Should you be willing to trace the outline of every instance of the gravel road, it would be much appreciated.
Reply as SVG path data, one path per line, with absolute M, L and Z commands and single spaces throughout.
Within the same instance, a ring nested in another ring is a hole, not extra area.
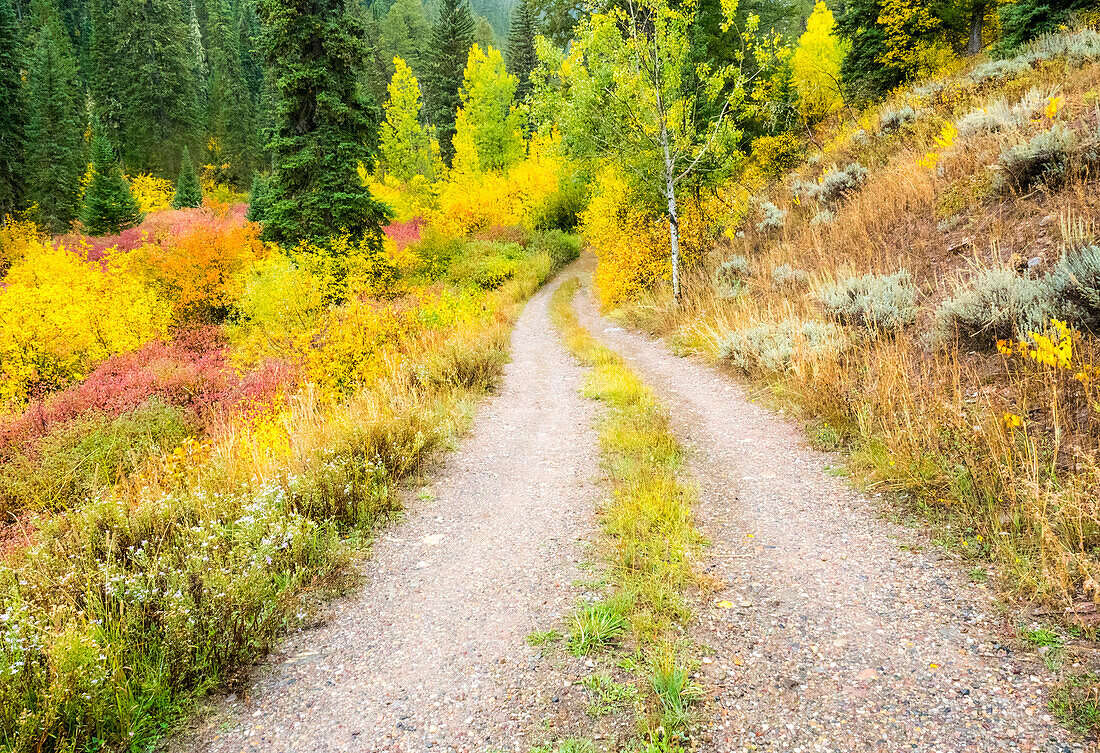
M 1085 747 L 1050 717 L 1045 699 L 1051 676 L 1034 657 L 1014 648 L 988 588 L 970 584 L 958 565 L 944 558 L 914 531 L 884 521 L 878 513 L 882 503 L 857 493 L 825 470 L 839 459 L 807 448 L 797 425 L 752 404 L 736 381 L 699 361 L 676 357 L 661 343 L 618 327 L 599 317 L 588 289 L 576 299 L 581 321 L 600 339 L 622 354 L 672 413 L 674 430 L 689 449 L 689 469 L 699 489 L 698 523 L 713 547 L 705 568 L 727 585 L 698 606 L 693 638 L 712 652 L 700 669 L 709 696 L 704 751 L 936 751 L 942 753 L 981 751 L 1075 751 Z
M 688 448 L 689 470 L 699 488 L 698 523 L 712 544 L 703 565 L 721 586 L 698 604 L 690 635 L 704 650 L 698 679 L 708 691 L 699 751 L 938 751 L 1079 751 L 1086 746 L 1051 719 L 1045 702 L 1051 678 L 1035 655 L 1010 638 L 990 590 L 968 582 L 959 565 L 940 554 L 916 532 L 881 519 L 881 501 L 857 493 L 826 470 L 839 459 L 807 448 L 796 425 L 753 404 L 734 380 L 702 362 L 673 356 L 661 343 L 612 325 L 599 316 L 587 290 L 576 298 L 581 321 L 632 365 L 672 412 L 674 429 Z M 573 684 L 591 668 L 557 650 L 543 657 L 523 643 L 531 631 L 560 626 L 578 597 L 587 540 L 594 535 L 599 468 L 592 405 L 579 396 L 582 372 L 561 348 L 547 315 L 551 285 L 530 300 L 513 333 L 513 355 L 500 392 L 483 403 L 470 433 L 423 494 L 410 498 L 405 519 L 384 531 L 363 567 L 365 584 L 355 595 L 335 602 L 325 626 L 293 635 L 273 654 L 250 691 L 232 696 L 171 746 L 175 751 L 525 751 L 533 741 L 579 735 L 612 740 L 630 731 L 623 723 L 585 719 L 583 693 Z
M 499 392 L 481 405 L 471 431 L 425 491 L 409 499 L 405 519 L 383 531 L 363 567 L 365 584 L 354 596 L 336 601 L 325 626 L 293 635 L 272 655 L 251 691 L 222 700 L 213 714 L 172 744 L 179 751 L 299 753 L 327 751 L 526 750 L 531 728 L 553 735 L 552 720 L 580 704 L 578 689 L 567 690 L 565 680 L 583 673 L 574 660 L 544 661 L 524 640 L 531 631 L 558 627 L 573 607 L 586 541 L 593 531 L 598 456 L 592 405 L 579 395 L 582 372 L 562 349 L 547 316 L 550 285 L 529 301 L 514 330 L 511 361 Z

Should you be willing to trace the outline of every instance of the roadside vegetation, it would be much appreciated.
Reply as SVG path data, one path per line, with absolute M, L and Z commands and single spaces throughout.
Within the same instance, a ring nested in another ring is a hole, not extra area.
M 601 344 L 579 323 L 572 302 L 580 283 L 573 277 L 560 285 L 551 302 L 551 314 L 568 348 L 589 370 L 583 392 L 603 405 L 598 425 L 603 466 L 609 482 L 608 496 L 597 511 L 605 537 L 599 547 L 606 560 L 608 586 L 599 600 L 579 605 L 569 622 L 563 646 L 572 654 L 615 663 L 633 677 L 633 684 L 619 684 L 598 669 L 583 681 L 592 700 L 589 711 L 595 715 L 637 708 L 641 751 L 675 751 L 691 742 L 692 709 L 702 690 L 691 678 L 692 654 L 682 630 L 690 617 L 689 596 L 700 584 L 692 564 L 704 542 L 692 521 L 693 492 L 683 481 L 682 451 L 672 434 L 663 408 L 618 355 Z M 563 750 L 585 743 L 574 741 L 558 747 Z

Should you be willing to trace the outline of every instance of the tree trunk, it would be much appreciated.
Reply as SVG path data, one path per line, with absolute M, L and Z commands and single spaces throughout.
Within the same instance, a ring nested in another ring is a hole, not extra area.
M 970 36 L 966 52 L 970 55 L 975 55 L 981 52 L 983 45 L 982 35 L 987 4 L 987 0 L 973 0 L 971 11 Z
M 675 166 L 670 152 L 667 129 L 663 117 L 661 123 L 661 140 L 664 156 L 666 179 L 665 193 L 667 201 L 669 221 L 671 250 L 670 255 L 674 300 L 678 303 L 680 299 L 679 258 L 679 227 L 675 194 Z
M 671 257 L 672 281 L 674 298 L 678 303 L 680 299 L 679 260 L 679 229 L 675 191 L 675 187 L 672 177 L 671 170 L 668 170 L 666 184 L 671 247 Z

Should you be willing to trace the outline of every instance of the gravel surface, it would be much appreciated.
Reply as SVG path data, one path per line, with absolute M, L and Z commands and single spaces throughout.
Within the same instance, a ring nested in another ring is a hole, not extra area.
M 559 344 L 547 314 L 550 285 L 530 300 L 513 333 L 512 356 L 501 390 L 482 404 L 472 429 L 430 485 L 409 500 L 405 520 L 384 530 L 363 566 L 365 586 L 353 596 L 336 601 L 325 626 L 293 635 L 272 655 L 252 690 L 220 700 L 215 711 L 169 746 L 178 751 L 325 751 L 526 750 L 531 731 L 547 736 L 563 735 L 583 718 L 583 694 L 568 685 L 586 670 L 582 660 L 542 658 L 524 640 L 533 631 L 561 626 L 579 594 L 573 582 L 584 575 L 578 567 L 593 529 L 598 453 L 591 403 L 579 396 L 582 373 Z
M 672 413 L 674 429 L 689 450 L 689 468 L 699 489 L 698 523 L 712 545 L 704 567 L 724 585 L 698 606 L 692 636 L 709 654 L 700 666 L 700 680 L 709 691 L 702 749 L 716 751 L 1076 751 L 1085 745 L 1051 719 L 1046 702 L 1050 675 L 1033 654 L 1009 639 L 991 593 L 985 586 L 971 585 L 959 568 L 913 531 L 884 521 L 877 513 L 883 503 L 857 493 L 825 470 L 839 459 L 807 448 L 797 425 L 752 404 L 736 381 L 699 361 L 675 356 L 661 343 L 601 320 L 587 290 L 576 299 L 581 321 L 599 338 L 622 354 Z

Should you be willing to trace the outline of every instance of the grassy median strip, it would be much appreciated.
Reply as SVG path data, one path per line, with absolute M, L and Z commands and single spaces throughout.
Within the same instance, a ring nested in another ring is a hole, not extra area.
M 574 277 L 560 286 L 551 300 L 551 315 L 569 350 L 590 370 L 585 381 L 585 395 L 600 401 L 604 407 L 599 420 L 601 456 L 613 493 L 598 511 L 605 535 L 611 594 L 603 602 L 581 606 L 572 619 L 567 647 L 572 653 L 588 655 L 606 647 L 633 641 L 635 651 L 618 662 L 647 681 L 645 750 L 669 750 L 687 741 L 691 724 L 690 708 L 700 692 L 677 650 L 684 624 L 691 615 L 686 596 L 697 580 L 691 563 L 703 540 L 692 519 L 693 492 L 680 481 L 683 454 L 669 427 L 668 416 L 652 394 L 616 353 L 601 344 L 579 323 L 571 303 L 581 283 Z

